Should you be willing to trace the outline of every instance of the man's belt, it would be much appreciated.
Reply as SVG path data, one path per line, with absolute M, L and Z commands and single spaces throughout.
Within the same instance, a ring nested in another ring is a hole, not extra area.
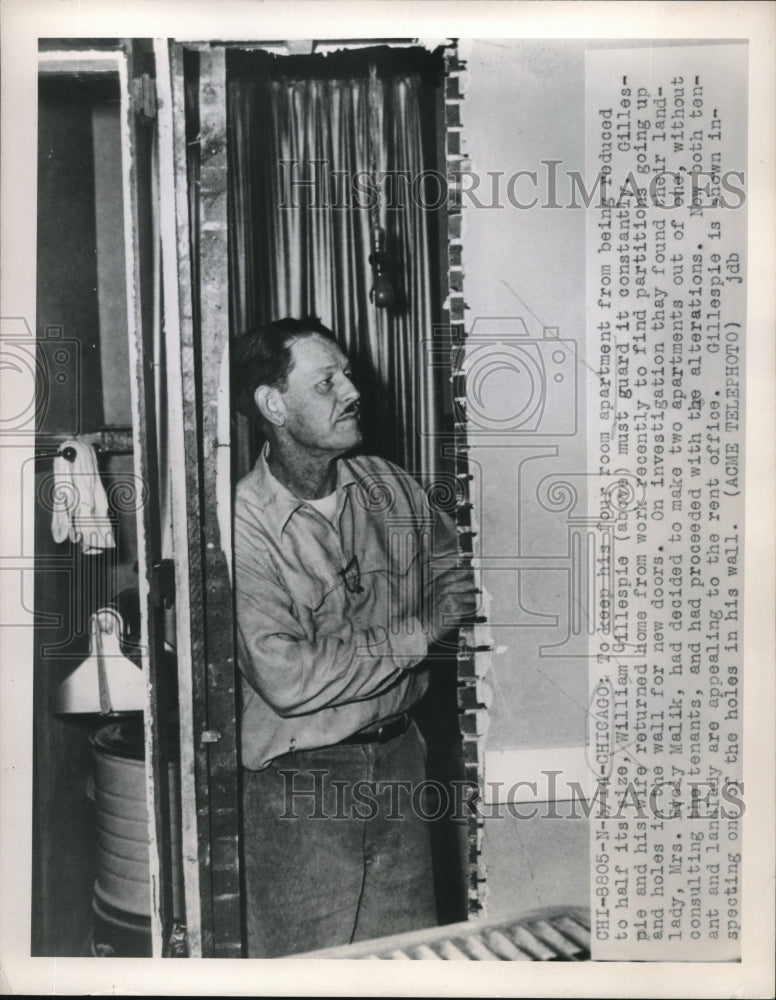
M 374 743 L 385 743 L 404 733 L 410 725 L 410 717 L 406 712 L 399 716 L 385 721 L 377 726 L 362 730 L 340 741 L 342 745 L 354 745 Z

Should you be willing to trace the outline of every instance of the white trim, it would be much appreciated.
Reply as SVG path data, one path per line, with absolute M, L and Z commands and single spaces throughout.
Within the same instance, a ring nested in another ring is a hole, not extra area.
M 140 480 L 144 444 L 140 432 L 140 401 L 137 374 L 142 360 L 139 354 L 138 345 L 142 327 L 136 274 L 138 265 L 135 242 L 137 218 L 133 209 L 135 192 L 133 186 L 135 169 L 131 139 L 131 122 L 132 108 L 127 59 L 123 52 L 113 52 L 113 57 L 118 71 L 121 103 L 120 126 L 121 130 L 122 203 L 124 228 L 130 385 L 133 420 L 133 462 L 135 474 Z M 156 824 L 156 800 L 158 793 L 153 764 L 152 718 L 153 710 L 150 671 L 150 623 L 148 617 L 148 603 L 150 595 L 143 505 L 138 503 L 136 515 L 138 575 L 141 617 L 142 666 L 145 679 L 146 699 L 144 710 L 145 726 L 145 765 L 149 847 L 149 877 L 152 953 L 154 958 L 162 956 L 163 934 L 159 901 L 160 868 Z
M 120 67 L 126 60 L 125 53 L 120 48 L 102 51 L 98 50 L 77 51 L 73 50 L 40 52 L 38 59 L 38 74 L 55 73 L 78 74 L 121 72 Z
M 193 700 L 191 671 L 192 657 L 190 622 L 188 515 L 185 475 L 173 473 L 171 480 L 172 529 L 175 572 L 176 605 L 175 609 L 180 741 L 180 780 L 182 856 L 187 935 L 190 958 L 201 958 L 201 928 L 198 830 L 195 789 Z M 182 417 L 183 409 L 177 241 L 177 216 L 176 195 L 186 199 L 186 193 L 176 193 L 175 186 L 173 100 L 169 51 L 166 39 L 154 39 L 154 52 L 157 83 L 160 229 L 162 248 L 162 269 L 165 317 L 168 408 L 168 459 L 173 470 L 185 470 L 185 447 Z

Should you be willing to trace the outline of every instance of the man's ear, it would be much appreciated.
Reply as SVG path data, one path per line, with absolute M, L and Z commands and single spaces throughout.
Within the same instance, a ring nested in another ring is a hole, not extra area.
M 279 427 L 285 423 L 285 410 L 281 394 L 277 388 L 261 384 L 254 392 L 254 401 L 260 413 L 264 419 L 273 425 Z

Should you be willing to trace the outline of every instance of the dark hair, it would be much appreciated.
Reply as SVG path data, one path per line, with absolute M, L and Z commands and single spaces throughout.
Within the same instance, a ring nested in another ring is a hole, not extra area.
M 293 363 L 291 348 L 295 340 L 317 334 L 336 343 L 336 338 L 332 331 L 323 325 L 317 317 L 308 316 L 298 319 L 289 317 L 273 321 L 254 331 L 250 331 L 235 340 L 232 350 L 231 366 L 234 403 L 239 412 L 252 416 L 257 412 L 253 398 L 257 386 L 264 385 L 285 389 Z

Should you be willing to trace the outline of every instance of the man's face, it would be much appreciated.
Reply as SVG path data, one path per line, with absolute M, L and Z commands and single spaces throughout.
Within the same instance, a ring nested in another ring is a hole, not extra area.
M 359 422 L 359 393 L 351 381 L 351 372 L 348 360 L 336 344 L 316 333 L 296 340 L 291 347 L 293 365 L 287 379 L 287 389 L 280 394 L 285 413 L 284 430 L 298 443 L 313 451 L 342 454 L 361 442 Z

